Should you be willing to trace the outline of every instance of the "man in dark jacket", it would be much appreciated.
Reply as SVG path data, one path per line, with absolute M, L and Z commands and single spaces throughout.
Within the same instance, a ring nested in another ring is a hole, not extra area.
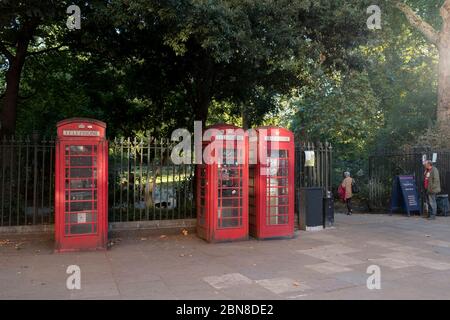
M 424 176 L 424 188 L 426 192 L 426 201 L 428 209 L 429 214 L 427 218 L 431 220 L 435 219 L 437 211 L 436 195 L 441 192 L 440 181 L 438 169 L 434 167 L 432 161 L 426 161 L 424 164 L 425 169 Z

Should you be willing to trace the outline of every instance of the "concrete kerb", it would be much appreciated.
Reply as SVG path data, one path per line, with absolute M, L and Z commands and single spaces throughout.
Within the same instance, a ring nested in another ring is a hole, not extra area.
M 115 222 L 109 223 L 109 234 L 112 236 L 117 236 L 120 234 L 132 233 L 136 231 L 153 234 L 157 234 L 161 233 L 170 234 L 180 233 L 184 229 L 191 233 L 195 232 L 196 224 L 196 219 L 179 219 L 175 220 L 165 220 L 145 221 L 123 222 Z M 27 226 L 12 226 L 0 227 L 0 236 L 28 234 L 54 234 L 54 225 L 29 225 Z

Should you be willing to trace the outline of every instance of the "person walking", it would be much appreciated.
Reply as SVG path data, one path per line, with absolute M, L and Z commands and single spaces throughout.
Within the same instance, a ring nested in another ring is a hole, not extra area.
M 351 178 L 350 172 L 344 172 L 344 178 L 341 184 L 342 189 L 346 191 L 345 192 L 344 200 L 346 204 L 347 208 L 347 215 L 351 215 L 353 211 L 352 208 L 352 202 L 353 191 L 352 193 L 353 178 Z
M 428 210 L 428 219 L 433 221 L 436 217 L 437 209 L 436 195 L 441 192 L 439 172 L 437 168 L 433 166 L 433 163 L 428 160 L 424 162 L 425 171 L 424 174 L 424 189 L 426 193 L 425 198 Z

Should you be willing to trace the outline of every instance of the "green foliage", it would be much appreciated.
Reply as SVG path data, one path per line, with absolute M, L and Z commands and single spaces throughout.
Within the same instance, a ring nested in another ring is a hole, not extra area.
M 437 104 L 437 69 L 438 57 L 437 50 L 425 40 L 420 33 L 412 29 L 402 13 L 386 1 L 379 1 L 382 11 L 382 30 L 374 31 L 366 38 L 367 42 L 351 49 L 346 50 L 345 56 L 352 56 L 340 70 L 336 68 L 326 69 L 316 62 L 307 64 L 301 75 L 308 85 L 296 90 L 284 100 L 288 116 L 283 119 L 284 123 L 289 123 L 300 139 L 331 142 L 335 151 L 335 164 L 334 182 L 339 183 L 343 170 L 349 170 L 363 180 L 367 178 L 367 158 L 370 153 L 384 149 L 393 152 L 401 150 L 405 146 L 413 145 L 425 130 L 434 123 Z M 439 8 L 443 1 L 434 2 L 426 1 L 407 1 L 427 21 L 439 29 Z M 354 70 L 346 72 L 346 65 Z
M 141 0 L 129 1 L 118 0 L 110 2 L 108 6 L 93 13 L 84 25 L 83 34 L 78 44 L 93 54 L 101 54 L 116 63 L 124 63 L 137 76 L 127 84 L 134 95 L 160 105 L 160 110 L 170 116 L 179 107 L 187 118 L 201 118 L 211 102 L 233 105 L 232 116 L 240 116 L 243 112 L 252 124 L 262 123 L 266 114 L 276 110 L 277 97 L 288 92 L 294 87 L 303 85 L 299 75 L 305 61 L 319 59 L 320 54 L 326 56 L 326 65 L 340 67 L 353 58 L 345 50 L 363 41 L 366 31 L 364 27 L 364 1 L 357 4 L 347 4 L 343 1 L 313 1 L 309 0 L 295 1 L 286 0 L 242 1 L 233 0 L 221 1 L 145 1 Z M 175 92 L 184 103 L 180 105 L 170 100 Z M 106 32 L 112 26 L 116 32 Z M 97 47 L 100 40 L 102 47 Z
M 291 99 L 291 103 L 297 112 L 295 119 L 292 123 L 292 127 L 299 139 L 309 141 L 329 141 L 339 153 L 341 159 L 359 159 L 373 140 L 375 134 L 383 122 L 383 115 L 379 109 L 379 100 L 371 88 L 368 74 L 354 71 L 347 74 L 335 73 L 328 75 L 324 74 L 317 81 L 315 87 L 300 91 L 297 97 Z
M 374 40 L 361 50 L 366 57 L 368 71 L 370 76 L 372 88 L 381 102 L 381 111 L 384 115 L 384 124 L 382 128 L 377 134 L 376 140 L 371 149 L 373 151 L 382 149 L 399 150 L 406 146 L 415 144 L 419 135 L 432 125 L 436 118 L 437 98 L 437 82 L 438 54 L 436 49 L 424 39 L 423 35 L 413 29 L 400 11 L 394 9 L 384 16 L 384 24 L 383 29 Z M 441 21 L 438 17 L 439 9 L 443 1 L 432 2 L 426 1 L 408 1 L 426 20 L 437 26 Z
M 107 122 L 109 135 L 128 135 L 148 131 L 152 134 L 165 136 L 177 127 L 191 127 L 194 119 L 202 118 L 204 109 L 209 110 L 207 123 L 226 122 L 241 125 L 243 114 L 253 126 L 267 124 L 290 126 L 302 140 L 329 141 L 334 146 L 339 164 L 337 170 L 361 168 L 368 153 L 383 148 L 394 150 L 413 142 L 435 119 L 437 76 L 437 53 L 392 5 L 391 1 L 305 0 L 296 1 L 254 0 L 151 0 L 73 1 L 82 7 L 82 30 L 70 32 L 65 27 L 65 9 L 70 2 L 30 1 L 13 2 L 19 6 L 0 11 L 0 38 L 13 43 L 16 30 L 7 27 L 15 16 L 25 17 L 31 4 L 41 9 L 41 23 L 29 51 L 36 51 L 59 45 L 63 52 L 50 52 L 28 57 L 22 77 L 19 105 L 18 132 L 26 134 L 36 129 L 51 135 L 58 120 L 74 116 L 94 117 Z M 436 28 L 440 28 L 439 7 L 443 1 L 407 0 L 408 4 Z M 368 32 L 366 7 L 378 3 L 382 10 L 382 30 Z M 4 89 L 5 59 L 0 54 L 0 96 Z
M 4 0 L 0 2 L 0 38 L 3 44 L 10 50 L 12 54 L 15 54 L 17 40 L 22 37 L 26 28 L 36 27 L 32 41 L 31 40 L 29 51 L 34 52 L 60 44 L 59 39 L 68 31 L 65 27 L 66 19 L 66 8 L 74 1 L 56 0 L 23 0 L 19 1 L 11 0 Z M 0 65 L 2 65 L 2 57 L 0 60 Z

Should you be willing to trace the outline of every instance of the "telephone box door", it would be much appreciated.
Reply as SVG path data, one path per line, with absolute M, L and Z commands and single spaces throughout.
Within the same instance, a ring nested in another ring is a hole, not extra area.
M 197 166 L 197 220 L 197 226 L 198 236 L 210 242 L 216 242 L 248 239 L 248 166 L 246 154 L 247 141 L 243 130 L 237 127 L 228 125 L 215 125 L 206 130 L 214 130 L 215 134 L 211 136 L 211 140 L 204 141 L 203 150 L 206 155 L 205 149 L 215 145 L 210 154 L 216 159 L 211 161 L 204 159 L 207 163 Z
M 257 129 L 258 162 L 251 170 L 251 179 L 253 186 L 251 209 L 252 215 L 252 224 L 250 230 L 251 235 L 257 238 L 265 238 L 292 237 L 294 233 L 294 192 L 295 188 L 294 183 L 294 165 L 295 153 L 294 138 L 292 133 L 285 129 L 273 127 L 264 127 Z

